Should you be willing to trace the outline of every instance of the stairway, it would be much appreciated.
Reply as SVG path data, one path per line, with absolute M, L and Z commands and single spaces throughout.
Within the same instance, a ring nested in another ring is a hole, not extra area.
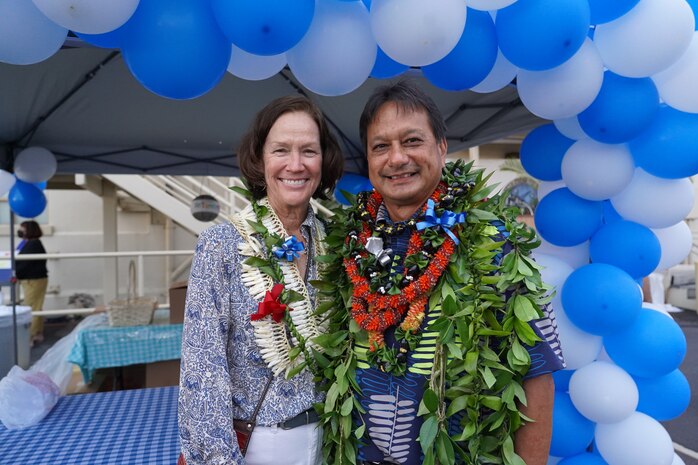
M 165 215 L 186 229 L 197 235 L 213 223 L 225 221 L 232 213 L 238 211 L 246 206 L 248 202 L 245 198 L 228 188 L 229 185 L 243 186 L 239 178 L 230 178 L 179 176 L 149 176 L 128 174 L 130 175 L 103 175 L 103 178 L 109 181 L 124 191 Z M 220 211 L 218 218 L 212 222 L 202 222 L 193 217 L 190 210 L 190 206 L 193 199 L 202 194 L 210 195 L 219 201 Z
M 204 177 L 182 176 L 149 176 L 128 174 L 130 175 L 103 175 L 103 178 L 109 181 L 128 194 L 167 216 L 186 229 L 197 235 L 213 223 L 226 221 L 231 215 L 247 206 L 248 202 L 246 198 L 229 188 L 231 186 L 244 187 L 241 180 L 235 177 Z M 190 206 L 193 199 L 202 194 L 210 195 L 219 201 L 220 209 L 219 216 L 212 222 L 202 222 L 193 217 L 190 210 Z M 331 211 L 311 199 L 312 207 L 321 215 L 325 217 L 331 216 Z

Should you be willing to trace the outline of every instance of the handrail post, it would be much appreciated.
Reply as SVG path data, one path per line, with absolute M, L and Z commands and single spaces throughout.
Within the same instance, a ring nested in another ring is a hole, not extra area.
M 137 269 L 138 281 L 137 296 L 144 296 L 144 256 L 140 253 L 137 257 Z

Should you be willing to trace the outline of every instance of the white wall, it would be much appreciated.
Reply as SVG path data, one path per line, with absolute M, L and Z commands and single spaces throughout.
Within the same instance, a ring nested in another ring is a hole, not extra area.
M 102 199 L 95 194 L 82 190 L 47 190 L 46 194 L 48 202 L 48 227 L 42 241 L 48 253 L 101 252 L 103 247 L 102 220 Z M 65 259 L 48 261 L 49 287 L 45 305 L 45 309 L 66 308 L 69 296 L 75 293 L 86 293 L 94 296 L 98 303 L 102 303 L 102 276 L 103 258 L 89 259 Z M 119 212 L 117 216 L 118 226 L 118 251 L 165 250 L 165 222 L 161 214 L 148 212 Z M 166 302 L 169 283 L 169 276 L 165 269 L 165 257 L 144 257 L 144 294 L 155 297 L 161 302 Z M 171 250 L 194 250 L 196 237 L 175 224 L 171 236 Z M 118 262 L 119 272 L 119 294 L 125 297 L 128 280 L 128 258 L 120 258 Z M 172 257 L 170 266 L 172 270 L 187 257 Z M 5 235 L 0 241 L 5 241 L 9 249 L 9 238 Z M 188 270 L 179 278 L 186 279 Z M 10 292 L 3 292 L 7 300 Z
M 498 184 L 499 190 L 505 188 L 508 183 L 519 177 L 519 174 L 511 171 L 505 171 L 500 169 L 501 165 L 505 160 L 508 154 L 518 154 L 519 146 L 516 144 L 489 144 L 480 146 L 476 150 L 476 156 L 474 166 L 478 168 L 484 168 L 486 174 L 491 174 L 490 184 Z M 455 152 L 448 155 L 448 160 L 459 158 L 463 158 L 467 160 L 472 159 L 472 154 L 466 149 L 465 151 Z

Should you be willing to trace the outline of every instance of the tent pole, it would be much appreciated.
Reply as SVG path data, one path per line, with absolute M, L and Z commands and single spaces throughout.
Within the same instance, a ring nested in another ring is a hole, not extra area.
M 15 242 L 14 238 L 15 218 L 15 214 L 10 209 L 10 246 L 11 268 L 10 289 L 12 308 L 13 330 L 14 365 L 18 365 L 18 333 L 16 307 L 16 291 L 15 258 Z

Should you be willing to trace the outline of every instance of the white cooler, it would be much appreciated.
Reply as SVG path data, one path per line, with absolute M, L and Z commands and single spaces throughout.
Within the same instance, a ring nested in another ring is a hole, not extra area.
M 14 348 L 13 325 L 12 306 L 0 306 L 0 379 L 2 379 L 10 370 L 14 364 Z M 17 322 L 18 354 L 18 365 L 25 369 L 29 367 L 30 361 L 30 327 L 32 318 L 31 313 L 31 307 L 27 306 L 16 306 Z

